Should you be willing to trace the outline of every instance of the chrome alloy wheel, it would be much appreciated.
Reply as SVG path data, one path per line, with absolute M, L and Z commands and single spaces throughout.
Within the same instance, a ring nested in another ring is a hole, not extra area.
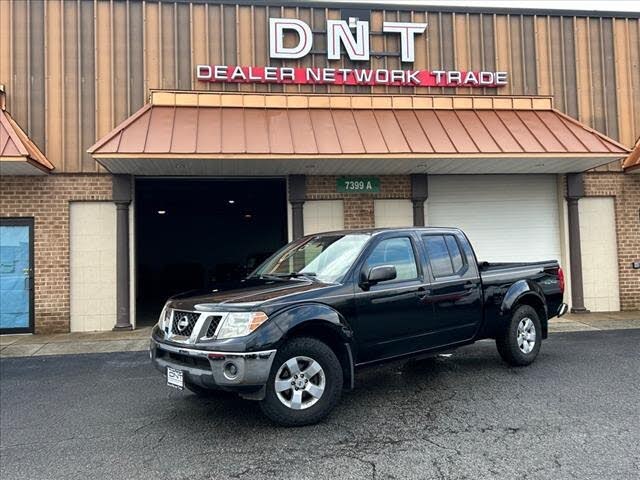
M 324 371 L 320 364 L 311 358 L 304 356 L 296 356 L 286 361 L 278 370 L 275 376 L 275 391 L 280 402 L 289 408 L 296 410 L 300 410 L 308 408 L 314 405 L 321 398 L 326 386 L 326 379 Z
M 518 325 L 517 332 L 517 343 L 519 348 L 524 354 L 528 354 L 532 351 L 535 346 L 536 340 L 536 331 L 535 326 L 532 320 L 528 317 L 523 317 Z

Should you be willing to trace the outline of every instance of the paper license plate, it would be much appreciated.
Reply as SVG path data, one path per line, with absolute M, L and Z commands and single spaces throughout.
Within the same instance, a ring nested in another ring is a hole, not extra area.
M 183 371 L 179 370 L 169 367 L 167 367 L 167 385 L 180 390 L 183 390 L 184 384 Z

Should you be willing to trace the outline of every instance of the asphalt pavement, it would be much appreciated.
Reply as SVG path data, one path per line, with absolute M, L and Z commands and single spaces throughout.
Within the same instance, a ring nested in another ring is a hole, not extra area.
M 640 330 L 611 330 L 553 334 L 543 345 L 539 359 L 529 368 L 510 368 L 500 361 L 493 342 L 485 341 L 444 356 L 359 371 L 356 390 L 344 394 L 343 401 L 329 419 L 318 425 L 293 429 L 275 427 L 262 416 L 257 404 L 228 395 L 207 399 L 166 387 L 163 377 L 151 367 L 146 352 L 130 352 L 0 359 L 0 479 L 31 479 L 271 479 L 414 479 L 448 478 L 463 479 L 636 479 L 640 469 Z

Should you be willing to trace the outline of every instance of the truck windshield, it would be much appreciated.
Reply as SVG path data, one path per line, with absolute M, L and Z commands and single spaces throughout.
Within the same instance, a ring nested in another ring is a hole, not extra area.
M 364 234 L 336 234 L 312 237 L 303 241 L 290 244 L 265 262 L 252 273 L 250 277 L 296 277 L 301 276 L 315 278 L 323 282 L 330 283 L 339 282 L 346 273 L 371 236 Z

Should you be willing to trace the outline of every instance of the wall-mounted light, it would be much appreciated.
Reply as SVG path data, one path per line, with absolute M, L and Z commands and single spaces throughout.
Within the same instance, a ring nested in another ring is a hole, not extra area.
M 230 204 L 234 204 L 235 202 L 235 200 L 228 200 L 229 205 Z
M 250 214 L 245 214 L 244 217 L 246 219 L 251 219 L 252 217 L 252 215 Z
M 156 212 L 160 215 L 165 215 L 167 213 L 166 210 L 159 210 Z

